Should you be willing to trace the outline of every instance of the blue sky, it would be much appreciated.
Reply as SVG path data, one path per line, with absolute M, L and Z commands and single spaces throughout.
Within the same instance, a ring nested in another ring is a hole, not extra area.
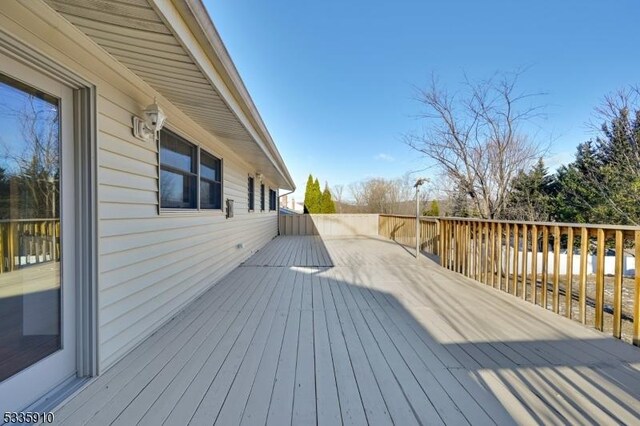
M 547 161 L 552 168 L 571 159 L 577 144 L 591 136 L 587 123 L 593 118 L 593 109 L 606 93 L 640 82 L 640 57 L 637 53 L 640 40 L 637 30 L 640 4 L 637 0 L 604 1 L 588 0 L 539 1 L 521 2 L 503 0 L 467 1 L 335 1 L 309 2 L 241 0 L 204 0 L 218 30 L 298 186 L 295 197 L 301 201 L 307 176 L 311 172 L 324 183 L 345 185 L 371 176 L 396 177 L 425 167 L 427 162 L 401 142 L 402 135 L 421 127 L 415 117 L 421 108 L 413 98 L 415 86 L 425 86 L 434 72 L 450 91 L 460 89 L 464 72 L 472 79 L 484 79 L 498 72 L 508 72 L 523 68 L 528 69 L 520 80 L 520 88 L 527 92 L 546 92 L 540 103 L 545 104 L 546 119 L 538 122 L 541 142 L 554 141 Z

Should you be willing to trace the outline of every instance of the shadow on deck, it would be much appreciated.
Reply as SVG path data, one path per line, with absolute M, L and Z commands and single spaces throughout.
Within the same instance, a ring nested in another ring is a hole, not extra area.
M 392 241 L 374 238 L 279 237 L 214 286 L 104 374 L 94 380 L 56 410 L 56 419 L 63 424 L 297 424 L 423 424 L 640 423 L 640 350 L 447 270 L 424 258 L 418 263 L 406 250 Z

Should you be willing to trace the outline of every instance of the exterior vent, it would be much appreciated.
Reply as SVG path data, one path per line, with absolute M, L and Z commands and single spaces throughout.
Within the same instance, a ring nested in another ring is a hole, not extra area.
M 234 200 L 230 199 L 226 199 L 226 218 L 232 218 L 234 215 Z

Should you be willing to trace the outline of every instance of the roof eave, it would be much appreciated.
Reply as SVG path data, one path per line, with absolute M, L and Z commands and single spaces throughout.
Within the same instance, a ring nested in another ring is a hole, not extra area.
M 193 35 L 197 40 L 232 95 L 256 133 L 260 136 L 262 144 L 261 148 L 266 151 L 267 156 L 272 157 L 276 167 L 289 186 L 282 189 L 295 190 L 295 184 L 279 152 L 260 115 L 233 62 L 204 5 L 201 0 L 183 0 L 171 2 L 178 12 Z M 164 0 L 151 0 L 158 3 Z

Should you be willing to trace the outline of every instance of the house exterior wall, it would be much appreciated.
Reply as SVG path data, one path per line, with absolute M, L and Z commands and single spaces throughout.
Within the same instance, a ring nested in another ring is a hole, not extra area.
M 102 372 L 127 353 L 191 301 L 277 235 L 277 211 L 269 211 L 267 201 L 264 213 L 259 210 L 259 183 L 256 178 L 256 210 L 248 213 L 247 198 L 247 176 L 256 172 L 246 162 L 163 98 L 148 85 L 41 1 L 23 2 L 6 1 L 0 11 L 0 28 L 95 85 L 97 97 L 98 191 L 98 306 L 99 367 Z M 223 201 L 228 198 L 235 201 L 235 217 L 227 219 L 222 211 L 166 213 L 158 211 L 158 160 L 157 145 L 143 142 L 133 137 L 131 121 L 155 96 L 166 113 L 169 128 L 223 160 Z M 267 194 L 271 182 L 264 180 Z

